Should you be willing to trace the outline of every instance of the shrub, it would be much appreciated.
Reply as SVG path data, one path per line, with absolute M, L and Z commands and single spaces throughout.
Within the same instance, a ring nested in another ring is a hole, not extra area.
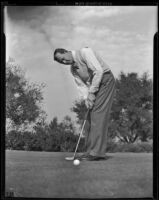
M 6 148 L 12 149 L 15 150 L 24 150 L 24 144 L 23 135 L 21 134 L 22 133 L 14 130 L 11 131 L 7 133 L 9 134 L 6 134 Z
M 151 143 L 145 142 L 141 142 L 143 143 L 139 144 L 142 151 L 145 152 L 152 152 L 153 150 L 153 144 Z
M 117 143 L 109 142 L 107 146 L 107 152 L 137 152 L 135 153 L 144 152 L 152 152 L 153 150 L 153 144 L 147 143 L 149 142 L 135 143 L 127 144 Z
M 117 143 L 116 143 L 112 141 L 108 141 L 107 144 L 106 152 L 115 152 L 115 151 L 117 148 Z

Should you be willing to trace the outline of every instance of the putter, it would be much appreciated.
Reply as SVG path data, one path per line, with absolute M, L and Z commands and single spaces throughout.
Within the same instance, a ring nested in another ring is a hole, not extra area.
M 71 161 L 75 159 L 76 154 L 79 144 L 83 131 L 87 118 L 89 111 L 90 110 L 88 110 L 85 116 L 85 119 L 83 123 L 81 131 L 79 137 L 75 150 L 74 155 L 71 157 L 67 157 L 64 159 L 68 160 L 72 160 Z

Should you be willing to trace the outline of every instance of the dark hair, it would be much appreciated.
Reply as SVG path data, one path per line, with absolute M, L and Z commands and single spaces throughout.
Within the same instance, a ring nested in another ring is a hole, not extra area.
M 54 55 L 54 60 L 57 61 L 58 61 L 57 57 L 56 56 L 57 53 L 63 54 L 69 51 L 65 50 L 67 49 L 58 48 L 56 50 L 55 48 Z

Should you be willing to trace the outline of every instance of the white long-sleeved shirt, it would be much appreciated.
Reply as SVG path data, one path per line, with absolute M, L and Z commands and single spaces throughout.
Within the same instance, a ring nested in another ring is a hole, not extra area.
M 72 51 L 72 53 L 75 63 L 75 65 L 71 66 L 71 70 L 73 75 L 74 75 L 75 81 L 80 88 L 87 88 L 89 93 L 94 93 L 98 91 L 101 80 L 103 75 L 106 71 L 110 71 L 109 66 L 105 63 L 103 61 L 96 52 L 92 50 L 93 49 L 86 47 L 88 48 L 82 48 L 78 53 L 76 51 Z M 79 66 L 79 69 L 75 70 L 74 69 L 74 68 L 76 64 L 78 68 Z M 77 54 L 79 55 L 77 57 L 76 53 Z

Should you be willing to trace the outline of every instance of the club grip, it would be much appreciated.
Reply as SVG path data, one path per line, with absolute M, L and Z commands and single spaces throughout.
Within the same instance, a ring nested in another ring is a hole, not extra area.
M 84 120 L 88 120 L 87 119 L 89 113 L 89 109 L 88 109 L 85 115 Z

